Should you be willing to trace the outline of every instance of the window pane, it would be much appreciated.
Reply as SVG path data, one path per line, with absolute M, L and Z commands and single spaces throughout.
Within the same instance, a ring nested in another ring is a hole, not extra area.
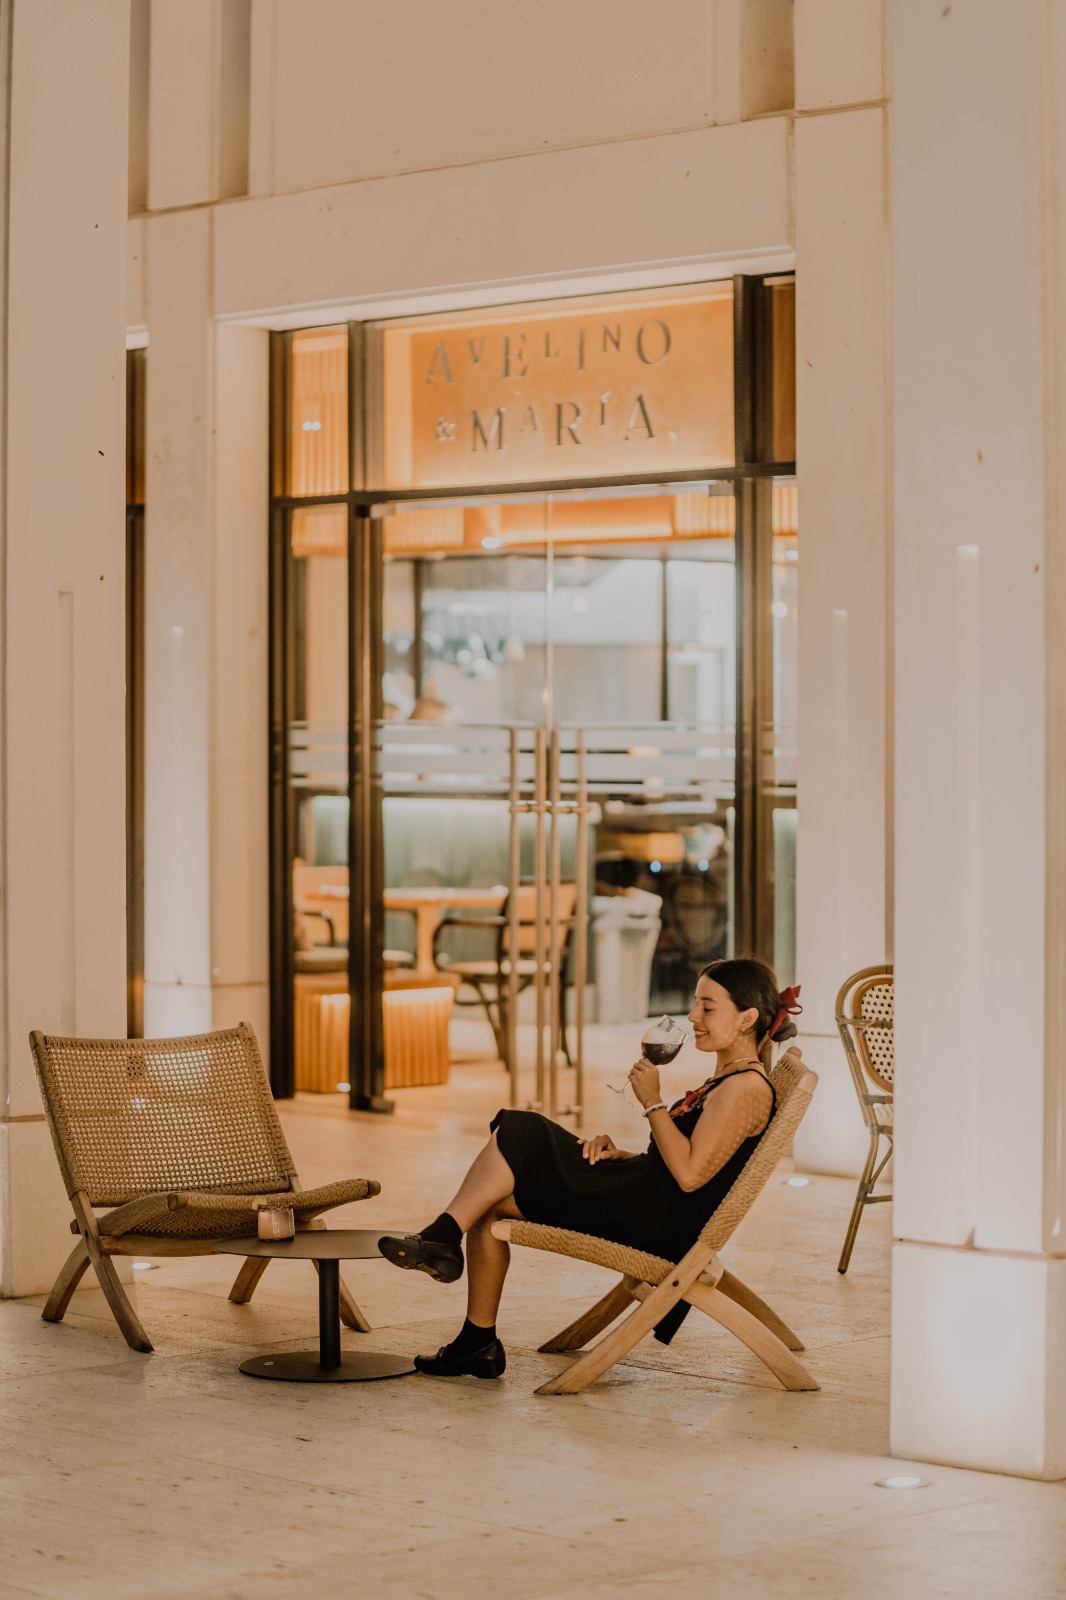
M 735 722 L 736 690 L 736 613 L 734 547 L 732 539 L 708 542 L 703 560 L 671 560 L 668 564 L 668 658 L 670 719 L 733 729 Z
M 303 331 L 292 335 L 291 353 L 290 479 L 287 492 L 300 497 L 348 491 L 349 485 L 348 396 L 348 333 L 344 326 Z
M 552 643 L 552 691 L 556 718 L 569 723 L 634 722 L 656 721 L 660 715 L 661 645 L 663 563 L 656 559 L 618 559 L 581 555 L 556 557 L 553 564 L 553 586 L 549 604 L 549 626 Z

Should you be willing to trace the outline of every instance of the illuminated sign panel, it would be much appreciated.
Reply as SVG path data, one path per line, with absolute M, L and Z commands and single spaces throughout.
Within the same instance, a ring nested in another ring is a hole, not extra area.
M 707 288 L 513 308 L 488 317 L 436 318 L 386 324 L 382 330 L 384 397 L 383 485 L 388 488 L 428 488 L 701 470 L 734 464 L 732 289 L 727 283 Z

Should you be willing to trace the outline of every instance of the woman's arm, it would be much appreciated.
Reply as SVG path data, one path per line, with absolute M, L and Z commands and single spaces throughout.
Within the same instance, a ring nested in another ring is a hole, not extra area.
M 722 1084 L 705 1104 L 690 1139 L 681 1133 L 666 1109 L 652 1110 L 648 1117 L 652 1135 L 665 1163 L 682 1190 L 691 1192 L 703 1186 L 722 1168 L 745 1140 L 762 1132 L 769 1117 L 772 1100 L 766 1080 L 753 1073 L 737 1073 L 732 1082 Z M 653 1068 L 648 1068 L 631 1078 L 638 1097 L 646 1107 L 659 1101 L 658 1072 Z

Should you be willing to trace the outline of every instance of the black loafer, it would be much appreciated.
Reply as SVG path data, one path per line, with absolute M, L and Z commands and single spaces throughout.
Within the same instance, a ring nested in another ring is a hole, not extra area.
M 441 1347 L 435 1356 L 414 1356 L 415 1370 L 428 1375 L 443 1377 L 472 1376 L 481 1379 L 496 1379 L 502 1376 L 506 1367 L 506 1353 L 499 1339 L 493 1339 L 484 1346 L 458 1357 L 448 1356 L 449 1346 Z
M 404 1236 L 382 1236 L 378 1242 L 379 1252 L 391 1263 L 406 1270 L 418 1270 L 443 1283 L 452 1283 L 462 1276 L 464 1264 L 462 1250 L 454 1245 L 425 1239 L 418 1233 Z

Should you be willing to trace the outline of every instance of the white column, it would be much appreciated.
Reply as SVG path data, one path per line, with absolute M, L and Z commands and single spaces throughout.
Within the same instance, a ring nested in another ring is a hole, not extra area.
M 892 1447 L 901 1455 L 1044 1478 L 1066 1477 L 1066 1264 L 1064 1257 L 1064 1011 L 1066 665 L 1061 641 L 1066 590 L 1066 468 L 1061 449 L 1066 389 L 1066 210 L 1066 12 L 1045 0 L 926 7 L 889 0 L 895 401 L 897 1140 L 894 1219 Z
M 847 18 L 848 51 L 839 51 L 842 6 L 835 0 L 801 0 L 796 9 L 796 85 L 795 166 L 800 593 L 797 968 L 805 1002 L 799 1037 L 805 1057 L 820 1075 L 819 1089 L 795 1141 L 800 1164 L 821 1173 L 858 1174 L 869 1144 L 834 1022 L 834 998 L 847 975 L 890 956 L 887 836 L 889 825 L 887 782 L 888 425 L 885 151 L 885 108 L 855 104 L 880 97 L 880 5 L 854 4 Z M 843 103 L 856 109 L 819 111 Z
M 148 162 L 147 187 L 149 209 L 157 211 L 195 205 L 248 192 L 249 8 L 238 0 L 151 0 L 149 48 Z
M 262 330 L 214 325 L 211 214 L 197 210 L 150 218 L 146 226 L 145 302 L 148 331 L 146 536 L 145 1029 L 149 1035 L 181 1034 L 248 1019 L 267 1043 L 267 711 L 268 335 Z
M 211 1027 L 209 800 L 211 685 L 213 346 L 210 211 L 198 210 L 149 218 L 146 225 L 145 302 L 149 337 L 146 430 L 145 682 L 145 1032 L 156 1036 L 204 1031 Z
M 269 1048 L 268 672 L 268 551 L 269 335 L 262 329 L 220 325 L 215 332 L 215 417 L 213 615 L 211 811 L 212 1025 L 223 1028 L 244 1020 L 253 1024 L 265 1057 Z
M 0 544 L 2 548 L 2 722 L 0 726 L 0 844 L 4 890 L 0 915 L 0 1294 L 42 1292 L 70 1249 L 69 1212 L 43 1116 L 27 1041 L 29 1029 L 108 1036 L 125 1034 L 124 645 L 124 313 L 127 186 L 128 0 L 9 0 L 0 10 L 8 137 L 4 227 L 6 255 L 0 471 Z

